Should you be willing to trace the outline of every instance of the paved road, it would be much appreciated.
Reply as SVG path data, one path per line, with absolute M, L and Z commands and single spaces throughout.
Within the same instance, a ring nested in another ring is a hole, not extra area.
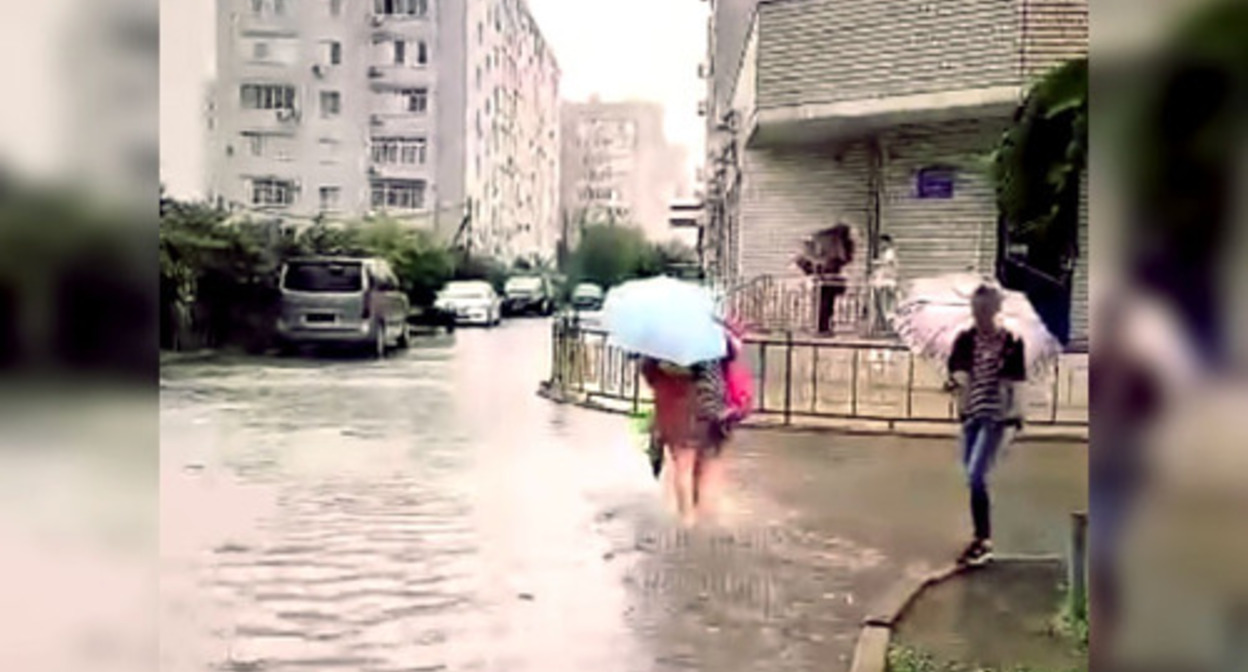
M 847 669 L 863 609 L 904 572 L 922 571 L 950 556 L 964 533 L 963 492 L 948 445 L 911 440 L 751 433 L 740 436 L 728 463 L 734 491 L 721 526 L 687 533 L 674 525 L 622 418 L 550 404 L 533 393 L 548 369 L 549 327 L 543 321 L 514 321 L 495 331 L 463 330 L 380 362 L 248 359 L 224 360 L 168 367 L 162 374 L 162 670 L 557 671 L 635 672 L 692 669 L 721 671 Z M 1021 552 L 1060 550 L 1065 512 L 1083 503 L 1085 459 L 1082 447 L 1045 444 L 1010 456 L 1000 473 L 1000 544 Z

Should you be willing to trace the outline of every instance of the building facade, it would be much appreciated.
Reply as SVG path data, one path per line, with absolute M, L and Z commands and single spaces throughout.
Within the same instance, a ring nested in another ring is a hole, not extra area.
M 295 222 L 353 219 L 382 214 L 433 231 L 480 252 L 504 257 L 553 255 L 556 222 L 559 66 L 522 0 L 221 0 L 218 4 L 218 79 L 215 86 L 209 191 L 220 201 L 240 210 L 270 213 Z
M 1087 55 L 1087 0 L 953 0 L 937 3 L 915 0 L 714 0 L 708 80 L 708 229 L 705 242 L 709 268 L 730 284 L 766 277 L 797 281 L 802 274 L 792 261 L 805 238 L 836 224 L 848 224 L 858 245 L 854 260 L 845 271 L 851 284 L 864 288 L 881 235 L 889 234 L 895 242 L 902 282 L 918 277 L 964 271 L 998 275 L 1003 254 L 994 192 L 981 163 L 1007 126 L 1030 81 L 1065 59 Z M 1073 288 L 1086 285 L 1086 251 L 1066 283 L 1071 340 L 1086 336 L 1086 295 Z
M 583 103 L 565 103 L 562 108 L 561 202 L 569 245 L 574 247 L 581 225 L 622 224 L 638 226 L 652 239 L 669 238 L 668 207 L 670 201 L 688 190 L 684 150 L 668 143 L 663 130 L 663 109 L 659 104 L 643 102 L 604 102 L 593 100 Z

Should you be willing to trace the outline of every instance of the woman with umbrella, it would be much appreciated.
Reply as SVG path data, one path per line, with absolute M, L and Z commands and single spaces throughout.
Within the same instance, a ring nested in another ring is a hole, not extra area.
M 1009 428 L 1022 426 L 1022 407 L 1019 388 L 1030 372 L 1044 371 L 1060 354 L 1061 347 L 1023 294 L 1003 289 L 994 282 L 968 273 L 949 276 L 916 280 L 896 314 L 895 329 L 912 350 L 945 363 L 950 377 L 948 389 L 956 394 L 958 416 L 962 423 L 961 455 L 970 493 L 970 505 L 974 536 L 959 558 L 960 564 L 977 565 L 990 561 L 992 554 L 992 534 L 987 477 L 1003 446 L 1008 442 Z
M 656 447 L 669 450 L 679 511 L 686 524 L 695 523 L 699 510 L 707 514 L 713 501 L 709 493 L 732 420 L 726 400 L 725 365 L 734 350 L 724 323 L 717 318 L 714 299 L 701 287 L 670 278 L 663 277 L 626 283 L 612 291 L 604 306 L 604 318 L 612 344 L 641 357 L 641 374 L 654 393 Z

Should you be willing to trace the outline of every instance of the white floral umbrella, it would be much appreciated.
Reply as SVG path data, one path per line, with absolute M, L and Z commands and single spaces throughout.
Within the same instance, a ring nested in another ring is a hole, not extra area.
M 957 335 L 974 324 L 970 300 L 976 289 L 986 282 L 997 286 L 1003 297 L 1000 318 L 1003 326 L 1023 340 L 1027 368 L 1030 375 L 1040 377 L 1048 372 L 1062 351 L 1062 345 L 1048 330 L 1041 318 L 1023 293 L 1002 288 L 992 279 L 969 273 L 963 273 L 915 280 L 911 282 L 905 297 L 897 308 L 893 321 L 895 331 L 910 350 L 944 364 L 952 351 Z

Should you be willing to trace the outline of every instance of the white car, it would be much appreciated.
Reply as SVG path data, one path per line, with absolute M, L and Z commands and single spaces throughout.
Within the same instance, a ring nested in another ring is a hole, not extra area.
M 454 314 L 457 324 L 472 324 L 490 327 L 496 326 L 502 322 L 502 300 L 487 281 L 455 281 L 447 284 L 439 294 L 435 304 L 436 308 Z

